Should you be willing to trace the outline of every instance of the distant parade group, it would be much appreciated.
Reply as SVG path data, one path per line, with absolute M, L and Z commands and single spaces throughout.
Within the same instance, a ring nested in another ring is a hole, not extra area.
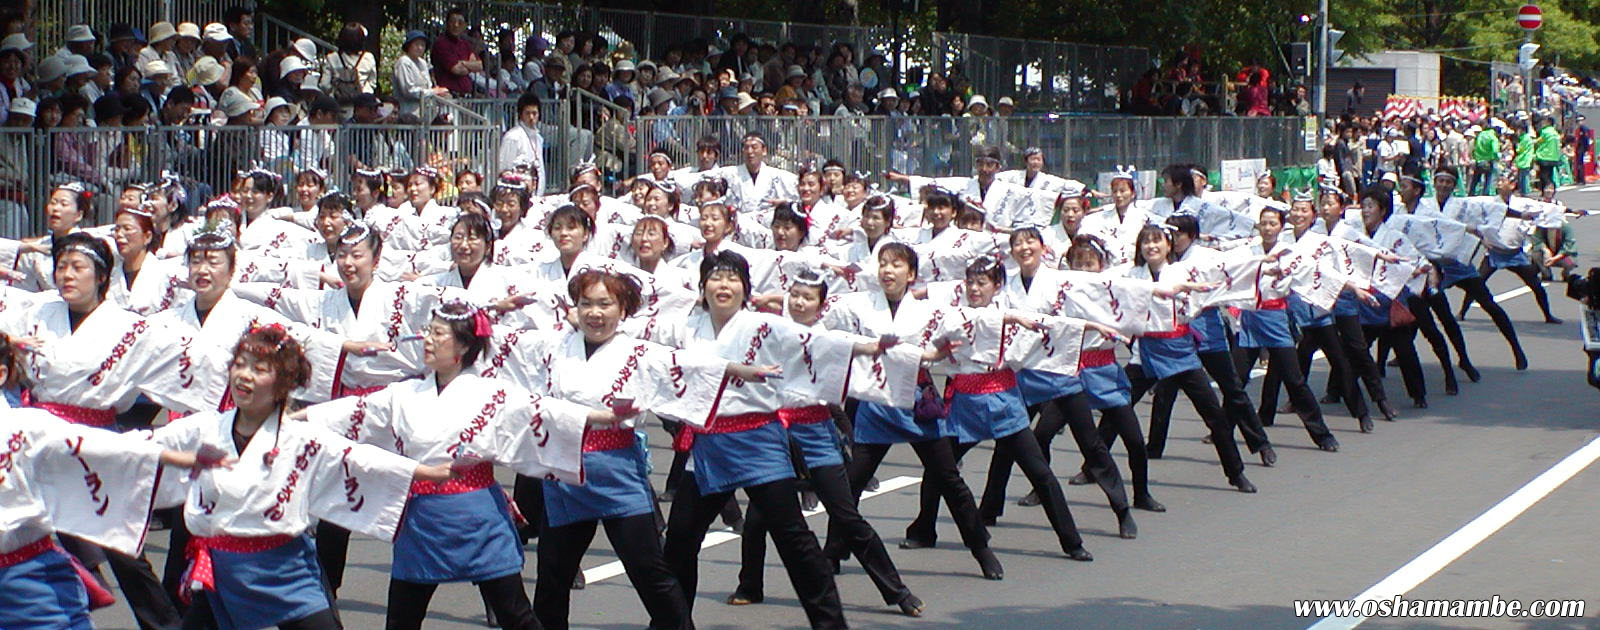
M 1538 230 L 1560 229 L 1573 213 L 1550 198 L 1518 197 L 1514 172 L 1489 196 L 1456 196 L 1457 174 L 1392 172 L 1351 199 L 1336 181 L 1285 191 L 1265 172 L 1250 191 L 1226 191 L 1198 165 L 1166 165 L 1144 191 L 1135 167 L 1119 168 L 1102 191 L 1046 172 L 1042 152 L 1029 148 L 1013 171 L 998 148 L 976 147 L 972 177 L 856 173 L 835 159 L 791 172 L 767 164 L 767 138 L 750 132 L 731 161 L 715 137 L 701 141 L 694 167 L 654 152 L 644 173 L 611 189 L 591 163 L 550 187 L 543 166 L 522 163 L 457 191 L 438 170 L 356 170 L 345 182 L 313 167 L 286 180 L 267 169 L 236 173 L 231 190 L 205 200 L 176 176 L 119 191 L 110 225 L 81 225 L 103 201 L 77 182 L 50 191 L 43 235 L 0 244 L 0 629 L 91 628 L 90 609 L 113 604 L 108 568 L 141 627 L 335 629 L 351 532 L 392 543 L 386 627 L 420 628 L 439 584 L 472 582 L 499 627 L 566 629 L 596 526 L 604 530 L 654 629 L 692 628 L 701 546 L 718 518 L 742 531 L 742 569 L 727 604 L 761 604 L 766 540 L 771 537 L 811 628 L 846 628 L 836 576 L 853 556 L 888 606 L 919 617 L 929 605 L 914 589 L 857 503 L 892 447 L 906 443 L 922 466 L 919 508 L 898 548 L 935 548 L 941 502 L 984 579 L 1005 577 L 991 541 L 1015 466 L 1029 483 L 1018 505 L 1041 507 L 1066 559 L 1092 562 L 1051 461 L 1051 440 L 1067 428 L 1083 458 L 1066 485 L 1098 485 L 1125 540 L 1138 537 L 1134 511 L 1165 512 L 1151 488 L 1180 391 L 1204 422 L 1227 485 L 1254 494 L 1244 458 L 1279 463 L 1265 427 L 1292 410 L 1320 451 L 1340 450 L 1323 407 L 1339 404 L 1362 434 L 1403 414 L 1382 377 L 1392 353 L 1412 408 L 1427 407 L 1430 392 L 1415 340 L 1420 331 L 1437 359 L 1447 396 L 1480 379 L 1449 299 L 1452 287 L 1495 322 L 1519 371 L 1529 366 L 1514 325 L 1483 282 L 1501 268 L 1526 280 L 1549 322 L 1557 322 L 1526 249 Z M 154 515 L 174 513 L 166 567 L 153 567 L 141 552 Z M 673 446 L 665 488 L 652 487 L 649 441 Z M 962 477 L 983 465 L 963 457 L 983 441 L 994 445 L 981 493 Z M 536 541 L 536 582 L 531 599 L 523 585 L 524 548 Z M 1309 380 L 1314 352 L 1330 367 L 1322 397 Z M 828 517 L 821 541 L 804 516 L 819 505 Z M 1133 406 L 1153 391 L 1147 429 Z M 1119 438 L 1128 460 L 1125 473 L 1110 453 Z M 497 468 L 517 475 L 509 489 L 496 480 Z

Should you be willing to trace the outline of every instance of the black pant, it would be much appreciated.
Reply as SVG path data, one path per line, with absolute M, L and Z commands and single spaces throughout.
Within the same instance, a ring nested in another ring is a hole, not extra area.
M 1533 264 L 1505 268 L 1518 276 L 1533 293 L 1542 312 L 1547 320 L 1553 318 L 1549 304 L 1548 294 L 1543 288 L 1538 269 Z M 1497 270 L 1486 258 L 1479 263 L 1479 271 L 1482 282 L 1486 283 L 1488 279 Z M 1464 314 L 1468 309 L 1471 303 L 1464 301 L 1461 308 Z
M 996 455 L 1015 462 L 1023 471 L 1033 489 L 1041 500 L 1041 504 L 1064 552 L 1070 552 L 1082 547 L 1082 540 L 1072 517 L 1060 484 L 1043 454 L 1032 428 L 1026 428 L 994 440 Z M 926 481 L 923 486 L 921 511 L 907 529 L 907 538 L 930 541 L 934 540 L 940 488 L 931 488 Z M 976 443 L 954 444 L 953 453 L 958 459 L 976 445 Z M 999 492 L 1003 498 L 1004 490 L 1002 485 Z
M 1295 348 L 1287 347 L 1247 348 L 1242 354 L 1246 365 L 1253 364 L 1261 353 L 1265 353 L 1268 358 L 1267 374 L 1263 382 L 1262 397 L 1259 415 L 1265 425 L 1272 423 L 1276 413 L 1278 383 L 1282 383 L 1287 390 L 1295 410 L 1313 441 L 1320 446 L 1335 440 L 1324 421 L 1320 407 L 1315 396 L 1305 381 L 1305 375 L 1301 370 Z
M 1135 498 L 1145 498 L 1150 497 L 1148 482 L 1148 455 L 1145 439 L 1137 417 L 1130 405 L 1122 405 L 1101 410 L 1101 418 L 1097 431 L 1108 450 L 1114 445 L 1118 437 L 1122 438 L 1128 454 L 1130 472 Z M 1086 468 L 1084 473 L 1089 474 Z
M 1542 160 L 1536 160 L 1538 189 L 1542 189 L 1545 184 L 1553 182 L 1555 178 L 1560 162 L 1557 160 L 1548 161 Z
M 512 495 L 512 500 L 528 524 L 518 528 L 519 541 L 525 546 L 531 539 L 540 537 L 544 514 L 543 480 L 519 474 L 515 476 Z
M 1380 325 L 1382 326 L 1363 325 L 1363 336 L 1371 343 L 1380 339 L 1393 351 L 1400 365 L 1402 376 L 1408 395 L 1415 400 L 1425 400 L 1427 393 L 1425 379 L 1414 344 L 1417 328 L 1413 324 L 1402 326 Z
M 1350 416 L 1357 419 L 1368 417 L 1369 413 L 1357 375 L 1352 369 L 1335 326 L 1331 325 L 1301 328 L 1302 336 L 1297 345 L 1297 361 L 1303 380 L 1308 380 L 1314 353 L 1320 349 L 1329 365 L 1328 391 L 1336 392 L 1343 401 Z M 1269 406 L 1275 406 L 1282 374 L 1269 370 L 1263 382 L 1262 414 L 1264 419 Z
M 1050 444 L 1055 436 L 1065 427 L 1070 430 L 1084 459 L 1083 470 L 1100 486 L 1113 510 L 1122 511 L 1128 509 L 1129 503 L 1120 472 L 1105 441 L 1095 425 L 1087 394 L 1080 392 L 1030 406 L 1029 414 L 1039 419 L 1034 432 L 1044 463 L 1051 462 Z M 983 495 L 979 505 L 980 515 L 997 519 L 1003 512 L 1007 486 L 1014 461 L 1009 450 L 999 448 L 998 443 L 991 460 Z M 929 510 L 930 494 L 924 489 L 922 508 L 924 514 Z
M 511 574 L 505 576 L 476 583 L 483 598 L 489 605 L 502 627 L 507 630 L 537 630 L 541 627 L 535 616 L 522 583 L 521 574 Z M 430 602 L 439 584 L 412 582 L 391 578 L 388 593 L 386 630 L 420 630 Z
M 95 570 L 102 561 L 109 566 L 141 630 L 177 630 L 182 622 L 182 616 L 155 574 L 152 567 L 144 555 L 132 556 L 96 545 L 86 540 L 61 533 L 62 546 L 76 557 L 84 566 Z M 182 555 L 180 549 L 173 552 Z
M 691 628 L 688 604 L 682 590 L 663 557 L 661 538 L 655 526 L 654 513 L 602 520 L 607 536 L 650 617 L 650 628 L 660 630 Z M 538 552 L 538 576 L 533 605 L 540 624 L 547 630 L 563 630 L 569 627 L 570 595 L 572 585 L 580 569 L 580 563 L 596 532 L 596 521 L 586 521 L 555 527 L 542 527 Z
M 1339 378 L 1359 379 L 1365 386 L 1366 392 L 1373 403 L 1381 407 L 1387 400 L 1382 378 L 1372 357 L 1366 333 L 1357 315 L 1335 316 L 1335 327 L 1352 375 L 1348 377 L 1339 374 Z M 1331 374 L 1327 391 L 1332 394 L 1339 392 L 1335 387 L 1337 380 Z
M 770 534 L 787 570 L 799 599 L 813 628 L 847 628 L 830 565 L 824 556 L 815 536 L 807 527 L 800 508 L 795 479 L 789 478 L 744 488 L 750 504 L 762 510 Z M 685 472 L 675 493 L 669 520 L 665 551 L 666 561 L 681 585 L 691 611 L 697 590 L 699 553 L 707 530 L 727 503 L 733 491 L 702 495 L 692 473 Z
M 169 599 L 179 610 L 181 614 L 187 614 L 188 605 L 184 605 L 179 593 L 183 586 L 183 575 L 188 567 L 186 549 L 191 536 L 188 532 L 181 508 L 176 508 L 178 514 L 170 519 L 168 552 L 164 564 L 161 581 Z
M 1232 419 L 1223 410 L 1210 386 L 1210 382 L 1202 370 L 1193 369 L 1158 380 L 1145 376 L 1142 370 L 1130 364 L 1127 369 L 1132 385 L 1134 402 L 1138 401 L 1143 394 L 1161 383 L 1172 383 L 1188 397 L 1195 409 L 1207 426 L 1227 478 L 1231 481 L 1243 474 L 1244 465 L 1233 436 L 1234 427 Z M 1152 416 L 1147 450 L 1151 457 L 1159 456 L 1164 450 L 1170 416 L 1164 418 L 1158 425 L 1156 417 Z
M 965 546 L 974 551 L 987 548 L 989 536 L 986 528 L 983 524 L 970 489 L 960 475 L 950 440 L 940 439 L 909 443 L 923 465 L 923 483 L 939 483 L 940 494 L 952 514 Z M 858 497 L 890 449 L 891 444 L 870 444 L 858 442 L 852 446 L 852 456 L 848 469 L 852 493 Z M 843 538 L 829 535 L 827 553 L 830 558 L 842 558 L 847 553 Z M 907 536 L 912 537 L 912 531 L 908 527 Z
M 1270 441 L 1238 374 L 1235 370 L 1232 353 L 1228 349 L 1210 352 L 1202 352 L 1197 355 L 1207 374 L 1216 383 L 1221 394 L 1221 405 L 1228 417 L 1230 424 L 1237 426 L 1250 452 L 1254 453 L 1270 445 Z M 1151 423 L 1151 444 L 1157 443 L 1155 428 L 1158 424 L 1163 428 L 1161 444 L 1165 441 L 1165 427 L 1169 425 L 1171 413 L 1179 384 L 1174 381 L 1163 381 L 1155 386 Z
M 186 630 L 211 630 L 217 627 L 214 612 L 209 604 L 206 592 L 196 591 L 193 595 L 191 609 L 184 618 L 182 628 Z M 342 627 L 333 609 L 329 607 L 302 618 L 278 624 L 279 630 L 338 630 Z
M 847 473 L 843 464 L 809 468 L 810 485 L 828 515 L 828 537 L 841 536 L 879 591 L 886 604 L 898 604 L 912 593 L 903 582 L 879 535 L 860 513 L 856 496 L 851 492 Z M 746 512 L 742 543 L 738 593 L 758 597 L 763 595 L 767 529 L 766 516 L 753 504 Z
M 342 579 L 347 559 L 350 535 L 350 531 L 328 521 L 318 521 L 315 531 L 316 549 L 319 563 L 333 595 L 337 598 L 337 593 L 342 584 Z
M 1515 356 L 1522 357 L 1523 353 L 1514 327 L 1509 317 L 1489 292 L 1482 277 L 1466 279 L 1458 282 L 1452 286 L 1462 290 L 1466 295 L 1463 301 L 1462 311 L 1465 312 L 1468 302 L 1475 302 L 1488 314 L 1511 348 Z

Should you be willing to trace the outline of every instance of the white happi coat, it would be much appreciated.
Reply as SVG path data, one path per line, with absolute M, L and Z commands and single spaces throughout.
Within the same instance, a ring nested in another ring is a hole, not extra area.
M 1111 259 L 1107 262 L 1107 266 L 1117 266 L 1131 263 L 1136 245 L 1137 234 L 1152 218 L 1147 209 L 1147 202 L 1135 201 L 1128 206 L 1120 218 L 1114 205 L 1108 205 L 1085 216 L 1080 224 L 1079 233 L 1098 236 L 1104 241 Z
M 748 365 L 776 365 L 782 370 L 781 377 L 758 383 L 730 377 L 721 389 L 715 412 L 719 417 L 758 412 L 774 412 L 783 407 L 785 396 L 830 402 L 842 402 L 855 337 L 813 329 L 772 314 L 740 311 L 727 321 L 719 332 L 714 330 L 710 314 L 698 309 L 688 317 L 669 322 L 658 330 L 655 340 L 669 346 Z
M 230 289 L 214 305 L 204 321 L 200 320 L 195 299 L 189 299 L 176 307 L 151 316 L 149 321 L 180 332 L 194 341 L 183 350 L 197 372 L 219 374 L 220 378 L 201 379 L 197 385 L 205 389 L 204 398 L 212 403 L 207 409 L 216 409 L 223 399 L 227 386 L 227 372 L 232 362 L 234 349 L 245 333 L 254 326 L 283 325 L 289 334 L 299 342 L 312 368 L 307 384 L 291 393 L 294 399 L 312 402 L 326 401 L 331 395 L 344 339 L 336 334 L 294 321 L 277 312 L 239 297 Z
M 493 255 L 493 260 L 496 265 L 521 265 L 544 262 L 559 255 L 554 244 L 545 232 L 523 220 L 518 222 L 505 236 L 496 239 Z
M 911 243 L 919 258 L 917 281 L 925 283 L 964 278 L 966 268 L 976 257 L 990 254 L 996 251 L 995 241 L 989 234 L 961 229 L 952 225 L 935 235 L 929 227 L 918 228 L 914 234 L 905 234 L 902 239 Z
M 161 259 L 152 254 L 147 254 L 139 272 L 130 287 L 120 261 L 113 267 L 105 300 L 140 315 L 149 315 L 171 308 L 176 304 L 193 297 L 193 292 L 187 288 L 188 269 L 178 259 Z
M 103 303 L 83 319 L 75 332 L 71 327 L 67 304 L 56 294 L 0 319 L 0 330 L 14 336 L 36 336 L 44 340 L 40 353 L 23 353 L 23 364 L 34 400 L 96 409 L 124 411 L 132 406 L 141 393 L 171 410 L 189 412 L 213 408 L 216 401 L 208 401 L 207 395 L 216 385 L 207 381 L 225 376 L 198 367 L 188 353 L 194 339 L 109 303 Z
M 751 177 L 749 170 L 744 164 L 736 164 L 716 169 L 716 173 L 722 176 L 729 184 L 730 192 L 734 195 L 741 215 L 755 216 L 763 219 L 763 223 L 770 222 L 771 206 L 766 203 L 769 199 L 794 200 L 798 198 L 797 185 L 797 176 L 792 172 L 765 164 L 760 167 L 755 177 Z
M 684 351 L 618 334 L 587 355 L 584 338 L 580 331 L 506 331 L 497 329 L 490 356 L 480 361 L 480 374 L 504 379 L 593 409 L 611 408 L 618 400 L 632 400 L 632 407 L 703 427 L 712 413 L 728 361 L 702 353 Z M 626 420 L 624 426 L 632 426 L 633 420 Z
M 381 352 L 373 356 L 344 356 L 342 373 L 337 378 L 346 386 L 361 388 L 379 386 L 420 375 L 422 371 L 422 344 L 418 342 L 399 342 L 400 338 L 422 330 L 431 318 L 431 309 L 437 303 L 438 291 L 430 287 L 409 283 L 392 283 L 374 279 L 363 295 L 359 312 L 351 305 L 346 289 L 305 290 L 255 284 L 235 286 L 233 290 L 241 297 L 277 311 L 291 320 L 342 336 L 346 340 L 396 343 L 398 350 Z
M 500 464 L 532 478 L 552 478 L 575 484 L 582 483 L 581 447 L 588 408 L 552 397 L 534 393 L 505 380 L 462 373 L 440 390 L 435 375 L 394 384 L 374 393 L 341 399 L 307 408 L 307 420 L 356 441 L 377 446 L 431 466 L 464 459 L 479 459 Z
M 232 436 L 237 410 L 196 414 L 179 419 L 153 431 L 156 440 L 167 448 L 193 451 L 207 444 L 238 459 L 231 467 L 203 470 L 188 481 L 184 509 L 185 524 L 197 537 L 230 536 L 258 537 L 302 534 L 319 518 L 384 541 L 393 540 L 406 503 L 417 462 L 370 445 L 359 444 L 313 423 L 281 420 L 277 413 L 265 421 L 239 453 Z
M 1051 212 L 1041 211 L 1040 206 L 1034 202 L 1034 195 L 1028 189 L 1001 181 L 997 178 L 991 182 L 985 192 L 977 177 L 952 177 L 930 178 L 912 175 L 909 184 L 914 197 L 928 184 L 937 184 L 956 193 L 964 200 L 978 201 L 989 225 L 1007 231 L 1024 226 L 1049 224 Z
M 136 555 L 143 543 L 160 465 L 161 445 L 135 434 L 123 434 L 69 423 L 41 410 L 8 408 L 0 398 L 0 553 L 8 553 L 56 532 L 70 534 L 129 555 Z
M 899 342 L 881 355 L 858 355 L 852 360 L 850 396 L 899 408 L 912 408 L 916 395 L 916 378 L 922 350 L 949 340 L 971 341 L 975 330 L 962 327 L 968 320 L 958 309 L 906 296 L 895 312 L 891 313 L 887 299 L 881 292 L 831 296 L 824 304 L 823 323 L 827 328 L 875 339 L 887 335 L 897 335 Z M 999 361 L 998 344 L 966 345 L 972 350 L 992 353 L 986 357 L 991 363 Z

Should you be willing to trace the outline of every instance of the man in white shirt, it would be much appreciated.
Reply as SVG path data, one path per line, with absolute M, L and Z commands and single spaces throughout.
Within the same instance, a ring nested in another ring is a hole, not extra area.
M 1399 172 L 1411 152 L 1411 148 L 1403 133 L 1398 128 L 1390 128 L 1385 133 L 1385 139 L 1378 144 L 1378 170 L 1382 173 Z
M 756 132 L 748 132 L 742 142 L 744 164 L 724 167 L 724 176 L 730 182 L 731 191 L 735 191 L 741 213 L 752 213 L 763 220 L 770 217 L 771 207 L 765 204 L 769 200 L 780 200 L 791 201 L 798 198 L 796 174 L 783 169 L 765 165 L 764 161 L 768 153 L 768 146 L 763 136 Z
M 497 166 L 498 171 L 511 170 L 516 164 L 528 164 L 532 166 L 532 174 L 535 179 L 535 190 L 543 190 L 547 188 L 546 173 L 543 156 L 543 140 L 538 128 L 541 111 L 541 103 L 537 95 L 532 93 L 524 93 L 517 101 L 518 120 L 516 124 L 503 135 L 498 155 Z

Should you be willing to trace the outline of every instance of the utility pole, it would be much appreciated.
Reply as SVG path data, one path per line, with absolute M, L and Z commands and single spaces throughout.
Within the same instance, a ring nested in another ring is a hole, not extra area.
M 1318 51 L 1316 112 L 1318 116 L 1319 134 L 1325 127 L 1328 116 L 1327 111 L 1327 72 L 1330 61 L 1329 24 L 1329 0 L 1319 0 Z

